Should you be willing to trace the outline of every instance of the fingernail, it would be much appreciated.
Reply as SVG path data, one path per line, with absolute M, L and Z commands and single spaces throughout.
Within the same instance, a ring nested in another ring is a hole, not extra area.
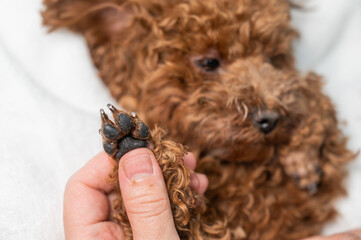
M 146 153 L 141 153 L 143 154 L 133 154 L 125 155 L 122 159 L 123 163 L 123 167 L 125 174 L 129 180 L 134 180 L 143 178 L 153 174 L 153 169 L 152 165 L 151 156 L 150 155 Z

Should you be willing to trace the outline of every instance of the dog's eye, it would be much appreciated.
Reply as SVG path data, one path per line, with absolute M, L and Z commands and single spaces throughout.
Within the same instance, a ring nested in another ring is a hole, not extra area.
M 220 65 L 220 61 L 218 59 L 212 58 L 206 58 L 198 60 L 195 62 L 198 67 L 205 71 L 210 72 L 215 71 Z

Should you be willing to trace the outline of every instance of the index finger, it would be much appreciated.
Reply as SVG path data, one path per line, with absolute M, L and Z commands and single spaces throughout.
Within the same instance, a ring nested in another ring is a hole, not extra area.
M 114 162 L 103 152 L 101 152 L 91 160 L 83 167 L 74 174 L 68 181 L 64 195 L 64 226 L 66 235 L 70 233 L 70 235 L 75 235 L 71 232 L 77 231 L 87 226 L 107 220 L 110 208 L 107 193 L 111 192 L 113 187 L 111 184 L 106 181 L 107 176 L 114 166 Z
M 110 193 L 113 189 L 113 185 L 106 181 L 106 179 L 113 168 L 115 164 L 113 160 L 109 158 L 107 154 L 103 151 L 98 154 L 92 159 L 88 162 L 71 177 L 70 181 L 78 182 L 83 184 L 90 188 L 107 193 Z

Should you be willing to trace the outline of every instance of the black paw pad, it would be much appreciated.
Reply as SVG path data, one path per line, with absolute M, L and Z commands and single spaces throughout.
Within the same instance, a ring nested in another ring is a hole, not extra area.
M 113 144 L 106 142 L 103 143 L 103 148 L 106 153 L 110 155 L 111 155 L 115 152 L 116 148 L 111 145 Z
M 110 124 L 106 123 L 105 123 L 102 128 L 103 135 L 107 138 L 111 140 L 116 140 L 120 135 L 120 131 L 115 127 Z
M 150 134 L 149 131 L 148 127 L 142 122 L 138 122 L 136 128 L 134 135 L 138 138 L 140 139 L 144 139 L 148 138 Z
M 125 114 L 122 113 L 117 116 L 117 122 L 121 131 L 125 133 L 129 133 L 132 129 L 134 126 L 133 119 L 132 121 L 131 117 L 126 114 Z
M 120 159 L 123 155 L 130 151 L 138 148 L 142 148 L 147 147 L 147 142 L 144 140 L 140 140 L 136 139 L 131 136 L 125 136 L 125 137 L 121 139 L 118 143 L 118 152 L 116 155 L 116 159 Z
M 133 115 L 128 114 L 117 109 L 113 106 L 109 104 L 108 107 L 112 113 L 113 117 L 115 121 L 114 122 L 110 120 L 103 110 L 101 110 L 102 127 L 100 132 L 103 138 L 103 148 L 105 152 L 113 158 L 119 160 L 122 156 L 128 152 L 137 148 L 143 148 L 148 146 L 147 141 L 151 138 L 149 129 L 143 122 L 139 120 L 135 114 Z

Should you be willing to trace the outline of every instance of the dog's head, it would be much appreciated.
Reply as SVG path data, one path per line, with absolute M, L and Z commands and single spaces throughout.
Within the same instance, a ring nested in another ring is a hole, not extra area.
M 76 8 L 67 2 L 62 11 L 52 12 L 51 3 L 48 11 L 44 14 L 45 22 L 56 27 L 67 24 L 72 28 L 85 34 L 95 63 L 100 71 L 100 75 L 121 105 L 128 110 L 136 111 L 150 124 L 159 124 L 165 128 L 173 138 L 201 151 L 224 158 L 232 157 L 244 161 L 269 158 L 273 153 L 275 145 L 288 143 L 291 130 L 297 125 L 307 110 L 307 98 L 302 89 L 307 87 L 306 82 L 301 80 L 294 66 L 291 43 L 297 34 L 290 24 L 290 3 L 286 0 L 159 0 L 155 1 L 147 0 L 107 1 L 98 2 L 90 1 L 78 1 Z

